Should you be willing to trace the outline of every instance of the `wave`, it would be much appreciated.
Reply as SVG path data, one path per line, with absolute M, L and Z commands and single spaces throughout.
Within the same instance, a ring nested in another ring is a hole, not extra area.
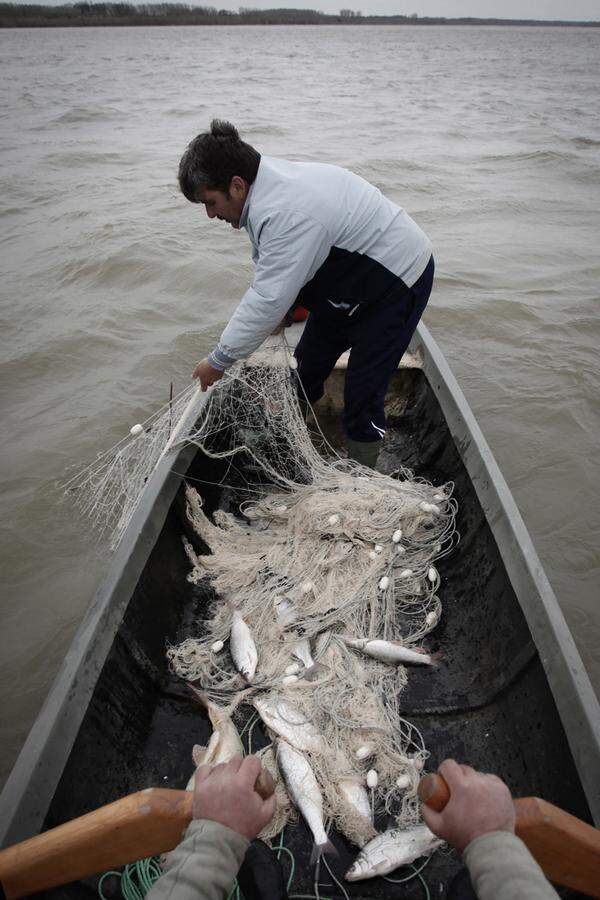
M 57 280 L 63 286 L 86 284 L 100 287 L 137 288 L 158 283 L 163 271 L 161 263 L 147 254 L 137 256 L 133 248 L 129 247 L 101 258 L 86 257 L 77 259 L 72 257 L 61 264 L 56 274 Z
M 484 162 L 523 162 L 546 163 L 560 161 L 571 161 L 574 157 L 572 153 L 563 151 L 551 150 L 533 150 L 529 151 L 518 151 L 501 154 L 483 154 L 478 159 Z
M 18 215 L 22 214 L 23 210 L 21 207 L 11 206 L 5 207 L 0 207 L 0 217 L 6 217 L 11 216 Z
M 587 137 L 580 136 L 576 136 L 571 139 L 573 143 L 577 146 L 586 148 L 591 147 L 596 147 L 600 146 L 600 139 L 596 139 Z
M 51 120 L 43 126 L 39 126 L 34 130 L 42 130 L 49 125 L 55 125 L 74 124 L 108 120 L 113 119 L 122 115 L 121 111 L 115 107 L 92 105 L 85 106 L 76 106 Z
M 290 129 L 274 125 L 271 123 L 266 122 L 263 124 L 257 124 L 245 126 L 244 125 L 242 138 L 246 135 L 275 136 L 288 136 L 290 133 Z
M 106 152 L 100 153 L 96 151 L 78 150 L 80 151 L 65 151 L 57 153 L 52 153 L 45 157 L 45 162 L 48 164 L 61 167 L 86 166 L 94 164 L 104 165 L 109 164 L 119 165 L 124 163 L 125 159 L 121 154 L 114 152 Z

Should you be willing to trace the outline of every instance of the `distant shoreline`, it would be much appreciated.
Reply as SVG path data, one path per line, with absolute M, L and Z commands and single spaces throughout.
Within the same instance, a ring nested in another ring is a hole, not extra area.
M 576 21 L 462 18 L 426 17 L 396 15 L 390 16 L 364 16 L 358 11 L 343 8 L 339 14 L 326 14 L 314 10 L 292 9 L 271 9 L 259 10 L 240 8 L 239 13 L 212 7 L 194 7 L 181 4 L 134 5 L 126 3 L 95 3 L 79 2 L 72 5 L 53 6 L 0 3 L 0 28 L 47 27 L 90 27 L 234 25 L 333 25 L 356 26 L 382 25 L 417 26 L 438 25 L 489 26 L 600 27 L 600 21 Z

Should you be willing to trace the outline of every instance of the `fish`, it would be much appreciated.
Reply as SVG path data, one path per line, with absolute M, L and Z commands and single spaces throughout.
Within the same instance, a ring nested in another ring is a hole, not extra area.
M 421 824 L 404 829 L 390 829 L 378 835 L 363 848 L 345 875 L 345 879 L 350 882 L 365 880 L 373 877 L 386 875 L 401 866 L 410 864 L 417 858 L 430 854 L 444 843 L 432 833 L 426 825 Z
M 430 654 L 420 647 L 408 647 L 401 642 L 376 639 L 356 639 L 344 638 L 345 644 L 375 659 L 392 664 L 408 664 L 437 666 L 442 653 Z
M 287 823 L 291 814 L 291 803 L 281 774 L 277 766 L 273 744 L 255 753 L 263 768 L 271 774 L 275 787 L 274 793 L 276 802 L 276 810 L 274 816 L 258 835 L 259 840 L 264 841 L 270 840 L 280 833 Z
M 292 655 L 304 665 L 305 669 L 303 677 L 309 680 L 313 679 L 322 667 L 321 663 L 315 663 L 311 653 L 310 642 L 308 638 L 302 638 L 295 643 L 292 648 Z
M 238 611 L 234 609 L 230 637 L 230 651 L 235 667 L 249 684 L 256 673 L 258 661 L 258 653 L 250 629 Z
M 192 756 L 196 769 L 202 765 L 214 766 L 227 762 L 234 757 L 244 755 L 244 748 L 236 728 L 229 714 L 212 702 L 202 693 L 190 685 L 192 690 L 197 698 L 207 710 L 213 729 L 209 742 L 207 746 L 193 745 Z M 186 790 L 194 790 L 195 771 L 186 786 Z
M 371 807 L 368 794 L 361 779 L 357 776 L 348 775 L 340 778 L 335 784 L 335 790 L 337 794 L 339 804 L 338 813 L 336 817 L 337 825 L 347 838 L 361 848 L 378 834 L 373 825 Z
M 252 702 L 259 715 L 268 728 L 298 750 L 316 753 L 325 753 L 326 747 L 324 739 L 312 722 L 305 717 L 300 711 L 286 700 L 266 699 L 255 698 Z
M 336 784 L 337 790 L 343 798 L 353 809 L 358 815 L 370 822 L 372 821 L 371 806 L 367 792 L 360 778 L 348 776 L 339 779 Z
M 283 740 L 278 740 L 277 745 L 277 762 L 292 801 L 302 814 L 314 838 L 315 844 L 311 858 L 312 864 L 324 853 L 336 853 L 335 849 L 331 843 L 324 828 L 323 815 L 323 802 L 321 792 L 313 771 L 306 757 L 299 751 Z

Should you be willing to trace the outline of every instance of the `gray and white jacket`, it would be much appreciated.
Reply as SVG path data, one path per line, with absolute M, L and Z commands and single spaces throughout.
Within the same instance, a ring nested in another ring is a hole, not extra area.
M 377 188 L 346 169 L 326 164 L 293 162 L 262 156 L 256 178 L 250 188 L 240 221 L 250 237 L 256 270 L 253 281 L 222 334 L 219 343 L 208 358 L 211 365 L 221 370 L 250 355 L 278 325 L 297 299 L 307 308 L 315 308 L 320 303 L 329 303 L 351 314 L 359 305 L 373 302 L 390 293 L 398 282 L 411 288 L 425 269 L 432 253 L 429 239 L 404 210 L 383 196 Z

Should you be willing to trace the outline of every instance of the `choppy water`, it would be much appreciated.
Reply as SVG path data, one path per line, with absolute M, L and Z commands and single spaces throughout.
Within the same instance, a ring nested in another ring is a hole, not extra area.
M 0 31 L 4 93 L 0 211 L 3 266 L 2 293 L 3 511 L 0 532 L 4 589 L 0 615 L 0 765 L 7 775 L 106 565 L 95 537 L 59 499 L 55 484 L 69 466 L 89 460 L 166 400 L 171 379 L 182 389 L 196 360 L 210 348 L 247 284 L 251 271 L 246 237 L 212 221 L 178 195 L 175 180 L 177 161 L 188 140 L 215 116 L 230 118 L 259 149 L 269 154 L 339 163 L 358 171 L 407 208 L 434 241 L 438 277 L 425 320 L 441 345 L 476 415 L 515 496 L 597 689 L 600 685 L 600 372 L 600 258 L 600 30 L 543 28 L 375 27 L 239 27 Z

